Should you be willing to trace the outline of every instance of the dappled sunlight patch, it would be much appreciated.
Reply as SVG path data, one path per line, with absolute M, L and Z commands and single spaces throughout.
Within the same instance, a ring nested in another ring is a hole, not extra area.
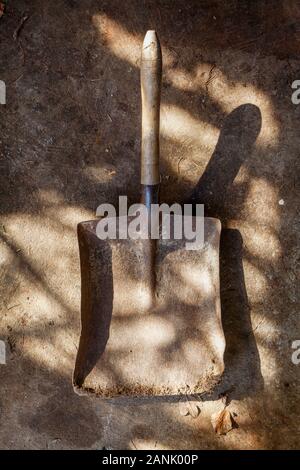
M 59 345 L 54 344 L 47 339 L 45 333 L 39 337 L 29 337 L 25 338 L 22 350 L 22 354 L 42 367 L 63 375 L 69 376 L 70 372 L 72 369 L 74 361 L 74 356 L 67 353 L 65 349 L 66 338 L 64 338 L 64 347 L 60 342 Z
M 142 316 L 139 314 L 130 317 L 130 319 L 126 318 L 123 320 L 120 318 L 116 321 L 119 331 L 116 332 L 116 337 L 117 341 L 112 342 L 117 353 L 127 349 L 129 344 L 134 341 L 138 344 L 138 348 L 142 350 L 145 348 L 159 348 L 167 346 L 176 340 L 176 334 L 175 325 L 170 322 L 169 319 L 165 319 L 159 315 L 153 315 L 149 314 Z M 128 328 L 128 324 L 130 324 L 130 329 Z
M 282 253 L 282 250 L 280 242 L 276 233 L 274 233 L 273 229 L 268 226 L 266 226 L 262 229 L 261 225 L 243 223 L 243 227 L 247 232 L 247 240 L 245 243 L 248 251 L 251 256 L 248 261 L 251 263 L 256 257 L 258 261 L 260 260 L 264 260 L 273 264 L 275 262 L 279 259 Z
M 246 103 L 250 103 L 259 107 L 262 114 L 262 128 L 259 136 L 257 140 L 257 145 L 264 147 L 268 145 L 277 146 L 279 135 L 279 124 L 275 114 L 273 103 L 269 95 L 253 85 L 249 83 L 245 85 L 236 81 L 231 83 L 224 73 L 218 68 L 210 63 L 201 63 L 196 66 L 193 72 L 189 72 L 178 68 L 171 68 L 167 69 L 166 74 L 167 80 L 171 83 L 173 87 L 183 91 L 187 91 L 196 93 L 201 91 L 206 95 L 208 94 L 213 101 L 227 114 L 231 112 L 237 107 Z
M 153 294 L 149 286 L 146 282 L 140 281 L 136 279 L 130 279 L 129 277 L 121 278 L 116 275 L 112 278 L 114 279 L 114 284 L 118 286 L 114 293 L 114 310 L 116 314 L 122 316 L 131 314 L 133 306 L 141 312 L 146 312 L 151 307 L 153 299 Z M 127 295 L 130 291 L 130 296 Z
M 126 61 L 130 64 L 135 67 L 139 64 L 141 51 L 141 46 L 143 39 L 143 35 L 136 33 L 131 33 L 120 24 L 107 16 L 107 15 L 103 13 L 101 14 L 94 14 L 92 18 L 93 24 L 100 34 L 100 38 L 103 45 L 108 47 L 113 54 L 120 59 Z M 170 66 L 174 60 L 174 53 L 171 51 L 163 48 L 164 66 Z
M 183 280 L 183 285 L 191 286 L 195 289 L 201 291 L 201 296 L 209 298 L 215 294 L 213 290 L 214 286 L 212 277 L 210 271 L 199 271 L 198 267 L 187 266 L 189 267 L 183 265 L 180 270 L 180 274 Z
M 15 214 L 5 217 L 5 224 L 6 224 L 9 237 L 13 237 L 13 242 L 19 249 L 23 250 L 24 255 L 33 259 L 38 256 L 40 261 L 42 261 L 39 251 L 41 249 L 49 250 L 48 249 L 51 245 L 51 251 L 55 251 L 61 247 L 63 227 L 57 221 L 43 215 Z M 38 246 L 38 250 L 33 249 Z M 47 252 L 45 252 L 45 257 L 47 257 Z
M 55 318 L 59 318 L 59 316 L 62 312 L 61 306 L 58 300 L 52 297 L 47 293 L 40 289 L 40 286 L 33 286 L 32 284 L 27 286 L 27 291 L 30 295 L 28 303 L 24 305 L 32 319 L 31 323 L 34 329 L 36 324 L 36 323 L 46 318 L 50 320 Z M 23 300 L 24 300 L 24 295 L 22 296 Z
M 225 74 L 217 67 L 207 63 L 201 63 L 195 67 L 193 72 L 184 71 L 176 68 L 168 69 L 166 75 L 169 82 L 176 88 L 183 91 L 188 91 L 196 93 L 201 91 L 206 95 L 208 94 L 213 101 L 227 114 L 231 113 L 234 109 L 241 105 L 248 103 L 255 105 L 259 108 L 262 114 L 262 128 L 257 140 L 257 145 L 264 148 L 268 145 L 275 146 L 278 144 L 279 132 L 279 124 L 277 119 L 272 101 L 268 94 L 264 92 L 250 83 L 244 84 L 236 81 L 234 82 L 229 81 Z
M 65 228 L 61 223 L 54 220 L 48 213 L 48 218 L 46 215 L 12 214 L 5 217 L 6 230 L 5 239 L 7 241 L 6 248 L 2 253 L 7 253 L 5 265 L 14 264 L 18 266 L 18 270 L 9 268 L 9 274 L 18 287 L 15 291 L 14 295 L 9 304 L 18 306 L 17 311 L 20 307 L 31 315 L 31 323 L 42 317 L 51 319 L 60 315 L 64 315 L 79 308 L 80 285 L 78 268 L 78 283 L 74 282 L 70 287 L 67 282 L 67 274 L 74 271 L 74 262 L 78 266 L 78 256 L 75 226 L 71 239 L 69 233 L 65 234 Z M 25 275 L 20 284 L 18 280 L 21 271 Z M 78 211 L 70 209 L 73 215 Z M 63 208 L 59 209 L 64 213 Z M 50 246 L 52 255 L 50 256 Z
M 29 261 L 30 260 L 38 265 L 43 263 L 43 258 L 48 259 L 48 250 L 51 245 L 51 251 L 57 254 L 61 255 L 64 246 L 69 248 L 65 253 L 65 259 L 69 258 L 75 249 L 74 243 L 70 244 L 70 236 L 76 237 L 76 225 L 81 219 L 81 213 L 87 215 L 87 211 L 81 211 L 77 208 L 56 207 L 58 208 L 48 208 L 43 216 L 39 215 L 22 214 L 6 216 L 5 221 L 7 229 L 7 236 L 17 252 Z M 66 227 L 64 222 L 68 222 L 68 226 L 72 224 L 72 234 L 65 232 Z M 54 265 L 57 256 L 52 259 Z M 44 250 L 42 253 L 42 257 L 40 250 Z M 65 217 L 66 220 L 61 220 Z
M 252 323 L 253 333 L 259 349 L 260 364 L 262 376 L 264 377 L 264 382 L 266 386 L 270 384 L 272 385 L 278 374 L 279 361 L 278 360 L 278 354 L 281 342 L 282 341 L 280 328 L 278 324 L 278 319 L 274 316 L 272 311 L 268 311 L 260 305 L 255 310 L 259 309 L 259 313 L 256 311 L 252 314 Z
M 113 181 L 116 175 L 116 170 L 107 168 L 102 168 L 96 165 L 93 165 L 89 164 L 89 165 L 85 167 L 82 171 L 83 175 L 84 175 L 91 181 L 97 182 L 103 184 L 107 184 Z
M 41 203 L 42 203 L 44 208 L 48 206 L 58 205 L 63 205 L 65 204 L 65 200 L 62 194 L 56 190 L 50 189 L 39 188 L 37 193 Z
M 218 140 L 219 132 L 216 127 L 204 121 L 200 121 L 196 119 L 188 112 L 177 106 L 171 105 L 161 104 L 161 113 L 160 128 L 162 145 L 161 145 L 163 153 L 172 173 L 184 176 L 185 181 L 189 181 L 194 185 L 201 174 L 201 166 L 204 171 L 204 166 L 213 152 Z
M 256 312 L 253 316 L 252 324 L 255 335 L 266 345 L 273 346 L 274 342 L 277 343 L 280 339 L 281 333 L 278 322 L 278 318 L 274 315 L 266 316 L 266 313 L 270 313 L 265 311 L 262 306 L 258 307 Z
M 218 78 L 208 90 L 210 96 L 222 109 L 222 110 L 228 114 L 237 107 L 246 103 L 249 103 L 255 105 L 259 108 L 262 115 L 262 127 L 257 139 L 256 146 L 264 148 L 269 145 L 273 147 L 278 145 L 280 127 L 276 117 L 274 107 L 271 98 L 261 90 L 249 83 L 245 86 L 241 83 L 237 82 L 233 84 L 229 82 L 224 74 L 220 70 L 218 73 Z
M 268 280 L 265 274 L 257 267 L 252 264 L 247 259 L 243 259 L 243 264 L 245 272 L 245 278 L 247 291 L 248 295 L 255 299 L 262 296 L 263 294 L 267 292 L 268 288 Z M 251 280 L 252 279 L 251 283 L 247 283 L 248 276 Z
M 1 240 L 0 244 L 1 248 L 0 255 L 0 259 L 1 275 L 5 276 L 5 272 L 6 266 L 9 266 L 12 262 L 14 258 L 14 255 L 10 248 L 6 245 L 4 241 L 2 242 Z
M 47 210 L 46 214 L 51 220 L 56 221 L 58 225 L 62 225 L 66 228 L 70 228 L 74 236 L 77 224 L 83 220 L 87 220 L 95 218 L 95 212 L 87 210 L 79 206 L 63 205 L 61 206 L 55 206 L 51 207 Z M 69 233 L 65 236 L 70 237 Z
M 161 132 L 163 136 L 176 140 L 187 140 L 196 146 L 201 145 L 212 151 L 216 145 L 219 134 L 218 128 L 206 122 L 196 119 L 188 112 L 175 105 L 170 105 L 162 104 L 161 109 Z
M 106 14 L 94 14 L 92 20 L 93 24 L 99 32 L 102 44 L 108 47 L 111 51 L 114 54 L 119 58 L 128 62 L 134 66 L 136 66 L 140 56 L 140 51 L 142 39 L 141 35 L 134 35 L 130 33 L 118 23 L 109 18 Z
M 205 75 L 204 64 L 202 64 L 196 67 L 196 73 L 192 73 L 182 69 L 177 68 L 170 66 L 166 71 L 166 77 L 168 82 L 172 84 L 173 87 L 179 90 L 186 91 L 194 92 L 199 91 L 199 76 L 201 76 L 201 81 L 204 85 L 204 81 L 202 80 L 202 76 Z
M 248 221 L 257 225 L 266 223 L 270 226 L 277 227 L 280 222 L 280 218 L 278 204 L 278 189 L 271 183 L 264 178 L 251 176 L 248 183 L 248 190 L 247 197 L 244 203 L 244 208 L 249 214 Z
M 67 203 L 60 192 L 52 190 L 39 189 L 38 196 L 43 208 L 43 215 L 36 218 L 41 224 L 44 218 L 47 225 L 50 220 L 60 228 L 64 228 L 68 227 L 74 230 L 74 226 L 81 221 L 90 218 L 94 218 L 94 212 L 86 209 L 79 205 L 72 205 Z
M 277 379 L 279 370 L 278 368 L 279 366 L 277 357 L 276 344 L 276 338 L 274 332 L 272 335 L 272 330 L 269 332 L 265 330 L 263 333 L 258 331 L 255 335 L 259 348 L 260 354 L 260 358 L 261 372 L 264 378 L 264 382 L 265 386 L 273 386 L 275 385 L 274 381 Z

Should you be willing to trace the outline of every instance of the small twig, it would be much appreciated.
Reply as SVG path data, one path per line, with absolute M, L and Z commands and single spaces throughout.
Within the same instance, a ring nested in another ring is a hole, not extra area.
M 136 450 L 138 450 L 132 438 L 131 441 L 131 442 Z
M 21 305 L 22 304 L 17 304 L 12 306 L 11 306 L 6 309 L 9 310 L 10 310 Z
M 15 30 L 13 34 L 13 38 L 15 41 L 17 40 L 24 25 L 27 20 L 28 20 L 29 16 L 30 15 L 24 15 L 21 20 L 18 26 Z
M 16 83 L 23 77 L 24 73 L 23 71 L 17 78 L 12 81 L 9 82 L 9 85 L 15 84 Z
M 253 333 L 257 330 L 264 321 L 264 319 L 262 319 L 255 327 L 253 330 Z
M 170 47 L 170 49 L 174 52 L 177 57 L 179 57 L 179 54 L 176 50 L 174 46 Z
M 180 164 L 183 159 L 184 161 L 184 157 L 181 157 L 178 162 L 177 167 L 177 171 L 180 176 Z
M 206 91 L 208 94 L 208 87 L 213 79 L 215 78 L 215 75 L 213 75 L 213 72 L 216 67 L 215 63 L 211 68 L 209 72 L 209 75 L 207 80 L 205 84 Z
M 93 78 L 87 77 L 76 75 L 67 74 L 66 76 L 69 78 L 76 80 L 84 80 L 94 82 L 103 80 L 103 78 L 101 77 L 98 78 L 96 77 Z
M 18 40 L 19 38 L 20 33 L 25 23 L 29 17 L 29 15 L 24 15 L 21 20 L 18 26 L 15 30 L 13 34 L 13 39 L 18 42 L 18 45 L 21 51 L 22 57 L 22 65 L 24 68 L 25 64 L 25 52 L 21 43 L 22 42 Z M 22 71 L 16 78 L 8 82 L 9 86 L 16 83 L 23 77 L 24 71 Z

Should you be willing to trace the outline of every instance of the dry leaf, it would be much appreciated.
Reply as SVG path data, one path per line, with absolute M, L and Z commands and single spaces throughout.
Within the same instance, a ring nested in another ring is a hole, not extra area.
M 226 434 L 233 429 L 234 422 L 231 414 L 230 411 L 228 411 L 226 407 L 224 409 L 219 412 L 213 414 L 211 418 L 211 422 L 216 434 L 220 435 L 224 435 Z
M 188 416 L 188 415 L 195 419 L 196 418 L 198 417 L 201 411 L 199 402 L 191 400 L 191 398 L 189 398 L 186 394 L 185 398 L 182 398 L 179 402 L 179 409 L 180 415 L 184 416 Z

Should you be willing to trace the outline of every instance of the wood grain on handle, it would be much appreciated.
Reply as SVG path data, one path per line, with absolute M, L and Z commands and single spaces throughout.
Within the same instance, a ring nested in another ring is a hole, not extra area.
M 160 109 L 160 96 L 162 68 L 162 58 L 160 44 L 155 31 L 148 31 L 145 36 L 142 49 L 141 62 L 141 85 L 142 107 L 142 133 L 141 156 L 141 185 L 158 185 L 160 181 L 159 166 L 159 131 Z

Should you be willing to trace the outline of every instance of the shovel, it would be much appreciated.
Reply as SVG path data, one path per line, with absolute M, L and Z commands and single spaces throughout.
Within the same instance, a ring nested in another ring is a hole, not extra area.
M 136 396 L 173 396 L 195 394 L 210 391 L 219 380 L 224 369 L 223 359 L 225 342 L 221 321 L 219 282 L 219 248 L 221 225 L 219 220 L 212 218 L 204 218 L 204 240 L 199 249 L 187 249 L 187 239 L 183 236 L 180 240 L 174 236 L 175 215 L 170 217 L 172 234 L 167 238 L 160 232 L 159 239 L 123 239 L 117 235 L 115 239 L 100 239 L 97 235 L 98 220 L 79 223 L 78 231 L 81 271 L 81 333 L 73 378 L 74 390 L 80 394 L 92 393 L 103 397 Z M 160 45 L 155 31 L 148 31 L 143 42 L 141 62 L 142 124 L 141 171 L 141 199 L 150 214 L 151 205 L 158 202 L 159 182 L 159 118 L 162 59 Z M 116 216 L 115 220 L 117 228 L 120 220 Z M 127 223 L 133 218 L 128 216 Z

